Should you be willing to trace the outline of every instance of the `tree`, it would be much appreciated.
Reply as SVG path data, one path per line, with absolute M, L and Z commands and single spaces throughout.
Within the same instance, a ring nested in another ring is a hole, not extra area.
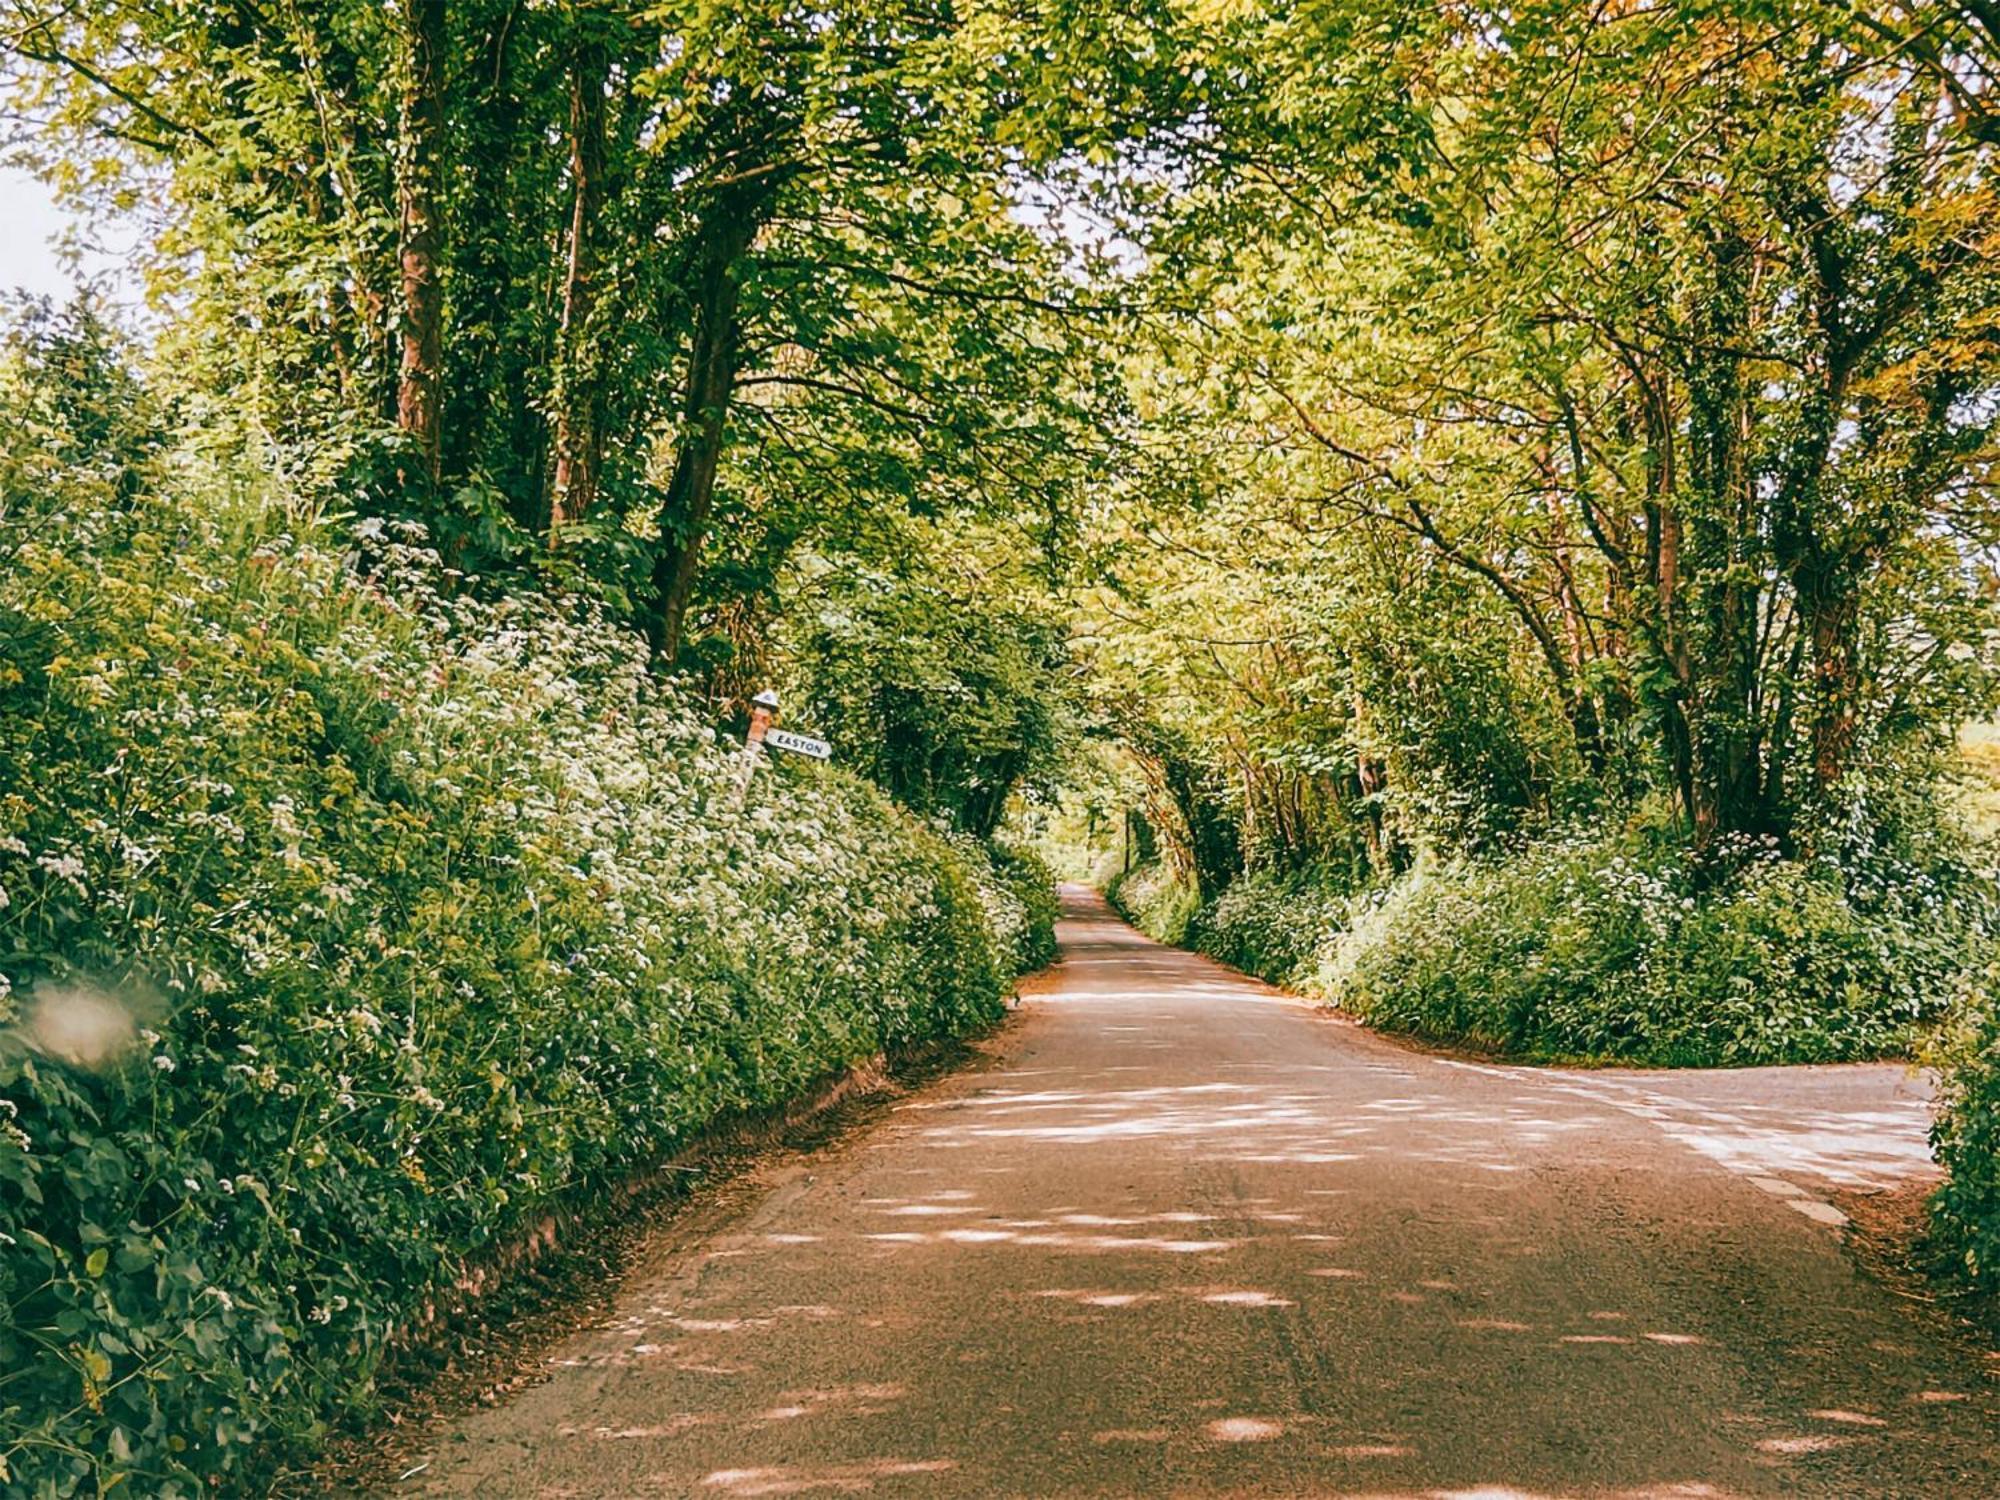
M 746 470 L 770 476 L 769 448 L 783 446 L 814 493 L 777 502 L 836 527 L 846 506 L 1061 507 L 1090 389 L 1072 378 L 1104 331 L 1090 250 L 1022 212 L 1088 181 L 1103 153 L 1196 106 L 1160 84 L 1172 68 L 1139 45 L 1170 13 L 1081 23 L 1060 5 L 1024 21 L 1031 46 L 986 17 L 871 0 L 807 12 L 772 2 L 733 7 L 598 0 L 525 8 L 506 0 L 410 0 L 401 6 L 22 6 L 11 83 L 36 161 L 79 195 L 164 181 L 167 218 L 152 269 L 164 295 L 184 307 L 185 378 L 312 459 L 350 501 L 424 520 L 461 569 L 543 568 L 597 585 L 676 663 L 720 519 L 743 521 Z M 859 493 L 845 458 L 881 434 L 935 458 L 948 483 L 885 468 Z M 954 395 L 968 377 L 1003 403 Z
M 1310 115 L 1237 120 L 1236 160 L 1217 161 L 1160 239 L 1189 290 L 1160 340 L 1225 373 L 1198 384 L 1185 430 L 1209 433 L 1232 514 L 1288 528 L 1272 572 L 1333 593 L 1373 574 L 1409 591 L 1423 558 L 1487 592 L 1517 644 L 1486 680 L 1526 692 L 1501 719 L 1525 727 L 1548 705 L 1568 724 L 1569 749 L 1524 781 L 1456 771 L 1457 796 L 1493 808 L 1525 795 L 1546 816 L 1565 804 L 1571 758 L 1604 787 L 1662 791 L 1700 851 L 1767 834 L 1803 850 L 1840 825 L 1867 785 L 1932 755 L 1957 717 L 1990 701 L 1989 636 L 1973 624 L 1988 572 L 1995 295 L 1991 162 L 1955 103 L 1832 7 L 1596 13 L 1552 3 L 1469 29 L 1444 16 L 1369 31 L 1366 6 L 1300 17 L 1253 11 L 1217 40 L 1226 55 L 1277 54 L 1307 82 L 1283 103 Z M 1392 746 L 1448 744 L 1392 675 L 1363 670 L 1352 723 L 1382 725 Z M 1296 628 L 1288 606 L 1227 635 L 1289 643 Z M 1287 669 L 1281 694 L 1325 693 L 1323 668 Z M 1172 524 L 1168 541 L 1196 548 L 1212 523 Z M 1378 653 L 1351 636 L 1340 654 L 1356 669 Z M 1244 440 L 1267 445 L 1254 463 L 1231 456 Z M 1400 670 L 1439 680 L 1421 652 Z

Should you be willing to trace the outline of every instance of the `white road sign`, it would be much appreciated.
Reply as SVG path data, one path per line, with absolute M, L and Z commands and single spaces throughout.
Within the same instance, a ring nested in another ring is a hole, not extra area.
M 826 741 L 774 728 L 765 733 L 764 743 L 773 748 L 825 760 L 830 759 L 832 746 Z

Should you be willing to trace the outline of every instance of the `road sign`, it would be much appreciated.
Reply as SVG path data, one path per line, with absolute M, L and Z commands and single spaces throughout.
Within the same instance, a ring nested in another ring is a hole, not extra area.
M 832 748 L 828 742 L 807 736 L 775 728 L 766 731 L 762 743 L 773 748 L 825 760 L 830 759 Z

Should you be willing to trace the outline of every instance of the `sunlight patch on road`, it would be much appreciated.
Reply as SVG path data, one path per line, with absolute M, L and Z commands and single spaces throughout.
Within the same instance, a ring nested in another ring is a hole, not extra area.
M 734 1495 L 755 1496 L 793 1495 L 816 1489 L 830 1489 L 850 1492 L 872 1489 L 877 1479 L 943 1473 L 957 1468 L 954 1460 L 882 1459 L 817 1467 L 767 1467 L 718 1469 L 703 1477 L 702 1485 Z
M 1235 1443 L 1267 1441 L 1281 1436 L 1285 1430 L 1282 1423 L 1271 1419 L 1252 1417 L 1234 1417 L 1215 1420 L 1207 1424 L 1204 1431 L 1211 1441 Z
M 1199 1293 L 1202 1302 L 1217 1305 L 1251 1307 L 1289 1308 L 1297 1305 L 1290 1300 L 1265 1291 L 1252 1289 L 1230 1289 Z
M 1829 1408 L 1809 1410 L 1806 1414 L 1814 1419 L 1848 1425 L 1871 1427 L 1885 1427 L 1889 1424 L 1884 1419 L 1864 1413 L 1844 1409 Z
M 1773 1454 L 1790 1455 L 1823 1452 L 1852 1444 L 1857 1440 L 1851 1437 L 1820 1434 L 1764 1439 L 1755 1444 L 1759 1451 Z
M 1030 1295 L 1037 1298 L 1067 1301 L 1080 1305 L 1111 1308 L 1139 1305 L 1159 1300 L 1158 1294 L 1141 1292 L 1122 1292 L 1058 1288 L 1038 1291 Z

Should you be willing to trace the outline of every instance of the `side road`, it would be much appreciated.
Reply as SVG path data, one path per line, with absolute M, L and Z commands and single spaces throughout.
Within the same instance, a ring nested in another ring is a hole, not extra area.
M 1061 966 L 1036 986 L 987 1067 L 932 1084 L 880 1123 L 769 1181 L 709 1237 L 663 1247 L 629 1279 L 611 1319 L 551 1351 L 547 1381 L 462 1420 L 392 1494 L 507 1496 L 771 1495 L 1966 1496 L 2000 1493 L 2000 1365 L 1859 1271 L 1844 1245 L 1839 1193 L 1902 1185 L 1928 1172 L 1923 1084 L 1897 1067 L 1810 1068 L 1723 1074 L 1577 1073 L 1464 1063 L 1401 1049 L 1194 956 L 1149 944 L 1084 891 L 1068 891 Z

